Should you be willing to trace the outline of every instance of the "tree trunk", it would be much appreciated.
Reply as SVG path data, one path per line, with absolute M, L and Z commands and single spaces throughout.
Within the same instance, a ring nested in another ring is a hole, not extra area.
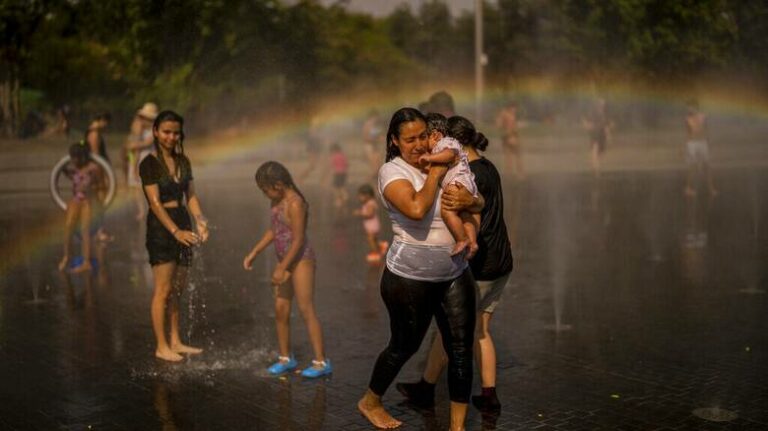
M 20 104 L 20 85 L 16 66 L 7 63 L 4 71 L 0 73 L 0 134 L 7 137 L 16 137 L 19 129 L 21 105 Z

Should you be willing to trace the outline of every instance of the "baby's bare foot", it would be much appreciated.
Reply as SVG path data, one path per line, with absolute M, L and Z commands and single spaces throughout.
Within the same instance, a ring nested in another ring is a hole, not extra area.
M 158 349 L 155 354 L 157 358 L 168 361 L 173 362 L 178 362 L 183 360 L 183 357 L 177 353 L 169 349 L 167 350 L 163 349 L 163 350 Z
M 476 254 L 479 249 L 477 242 L 471 242 L 470 244 L 469 242 L 467 249 L 468 251 L 465 257 L 466 260 L 471 260 Z
M 185 345 L 181 343 L 171 344 L 171 351 L 178 353 L 195 354 L 199 354 L 203 352 L 203 349 L 189 346 Z
M 394 429 L 401 426 L 402 422 L 392 417 L 383 407 L 380 403 L 376 403 L 376 404 L 368 402 L 364 399 L 361 399 L 358 403 L 358 409 L 363 416 L 371 422 L 371 424 L 380 429 Z
M 470 245 L 468 241 L 466 240 L 461 240 L 456 242 L 450 254 L 452 256 L 458 255 L 459 254 Z

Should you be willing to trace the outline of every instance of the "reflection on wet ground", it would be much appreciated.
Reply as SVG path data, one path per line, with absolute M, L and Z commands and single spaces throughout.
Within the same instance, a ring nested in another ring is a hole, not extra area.
M 684 198 L 682 173 L 660 171 L 607 173 L 599 181 L 582 174 L 535 174 L 523 183 L 505 183 L 506 215 L 516 255 L 516 268 L 493 323 L 499 356 L 499 392 L 504 409 L 499 416 L 484 416 L 471 407 L 468 429 L 646 430 L 651 429 L 768 429 L 768 309 L 765 224 L 768 171 L 748 169 L 719 171 L 720 196 Z M 354 408 L 366 385 L 373 362 L 387 340 L 387 317 L 377 291 L 381 267 L 366 264 L 362 228 L 352 216 L 336 216 L 327 190 L 311 184 L 301 187 L 311 204 L 310 236 L 319 252 L 316 300 L 336 374 L 320 381 L 307 381 L 296 375 L 271 378 L 263 371 L 275 355 L 272 302 L 268 276 L 275 259 L 268 252 L 257 259 L 254 272 L 241 271 L 242 257 L 267 224 L 267 202 L 250 182 L 256 162 L 196 174 L 203 203 L 214 227 L 211 242 L 199 251 L 192 274 L 192 288 L 183 298 L 186 336 L 206 349 L 204 354 L 177 365 L 155 361 L 149 311 L 152 284 L 143 244 L 143 229 L 131 219 L 131 211 L 114 209 L 108 222 L 118 240 L 102 248 L 97 273 L 61 276 L 55 269 L 59 251 L 58 240 L 51 240 L 1 277 L 0 297 L 0 429 L 316 430 L 370 429 Z M 447 429 L 447 389 L 440 383 L 434 412 L 411 408 L 394 389 L 385 396 L 386 404 L 408 429 Z M 309 362 L 311 352 L 297 312 L 292 325 L 297 357 L 302 365 Z M 0 210 L 4 230 L 24 228 L 24 210 L 6 207 Z M 402 370 L 401 380 L 417 379 L 424 360 L 423 350 Z

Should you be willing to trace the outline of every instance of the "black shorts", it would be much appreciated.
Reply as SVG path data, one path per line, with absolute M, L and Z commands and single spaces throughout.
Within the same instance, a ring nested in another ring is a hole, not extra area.
M 340 188 L 345 186 L 346 185 L 347 173 L 335 173 L 333 177 L 333 187 Z
M 191 247 L 186 246 L 177 241 L 173 235 L 162 224 L 150 209 L 147 219 L 146 247 L 149 254 L 149 263 L 153 266 L 164 263 L 175 262 L 181 266 L 190 266 L 192 261 L 193 252 Z M 191 230 L 192 226 L 190 217 L 186 208 L 182 206 L 177 208 L 165 208 L 168 214 L 180 230 Z

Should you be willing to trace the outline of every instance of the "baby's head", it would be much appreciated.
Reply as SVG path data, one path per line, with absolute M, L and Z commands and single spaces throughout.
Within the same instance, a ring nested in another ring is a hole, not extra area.
M 361 203 L 365 203 L 369 200 L 374 198 L 374 191 L 372 187 L 368 184 L 362 184 L 358 189 L 358 198 Z
M 71 145 L 69 149 L 69 154 L 71 159 L 78 168 L 85 166 L 89 160 L 90 156 L 89 148 L 84 141 L 80 141 Z
M 441 114 L 437 113 L 429 113 L 426 115 L 427 125 L 427 132 L 429 136 L 428 140 L 429 148 L 432 149 L 438 141 L 447 135 L 447 118 Z

